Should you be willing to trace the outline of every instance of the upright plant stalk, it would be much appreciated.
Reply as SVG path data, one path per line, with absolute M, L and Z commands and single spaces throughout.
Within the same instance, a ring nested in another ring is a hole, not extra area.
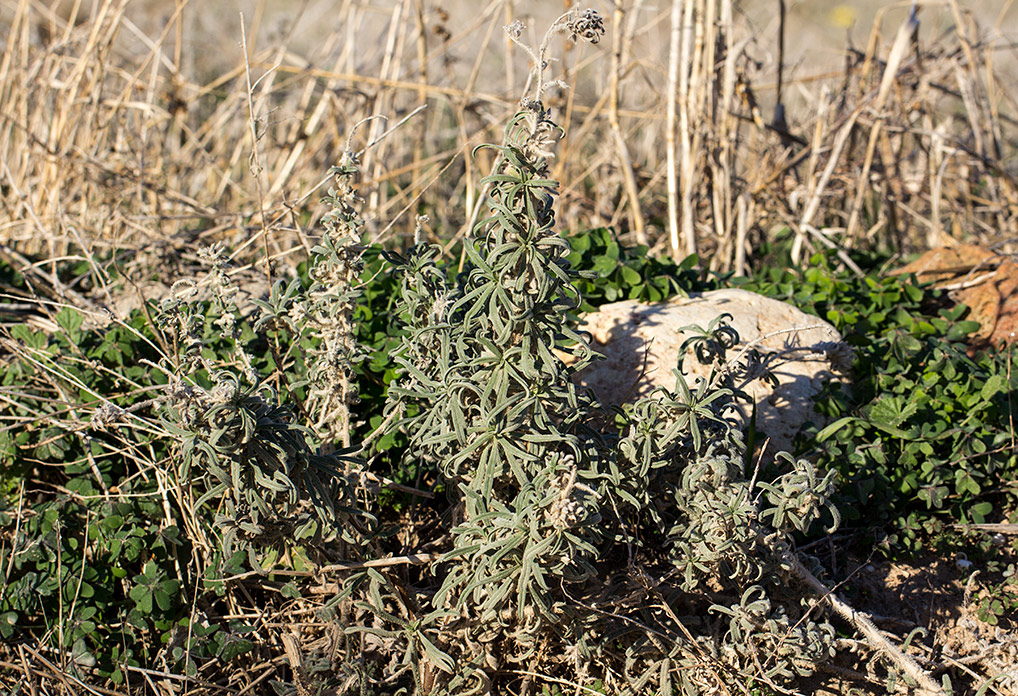
M 467 517 L 481 514 L 493 498 L 503 498 L 532 483 L 532 472 L 512 465 L 518 459 L 542 466 L 542 452 L 580 453 L 580 438 L 573 431 L 586 398 L 567 377 L 587 364 L 593 356 L 579 335 L 566 324 L 565 315 L 580 304 L 565 257 L 569 246 L 554 230 L 553 194 L 555 183 L 547 179 L 546 155 L 557 131 L 540 102 L 529 99 L 507 127 L 505 144 L 498 147 L 499 169 L 483 181 L 490 187 L 490 216 L 477 224 L 474 240 L 465 249 L 470 266 L 455 287 L 448 287 L 435 263 L 441 252 L 430 244 L 413 247 L 400 267 L 403 300 L 399 308 L 410 330 L 396 359 L 407 375 L 390 387 L 390 397 L 396 400 L 425 398 L 429 406 L 410 419 L 411 450 L 437 463 L 444 475 L 480 496 L 466 498 Z M 569 367 L 553 349 L 572 354 L 575 361 Z
M 571 382 L 570 375 L 590 362 L 592 354 L 581 336 L 568 326 L 566 316 L 580 305 L 566 258 L 570 247 L 555 230 L 554 199 L 557 184 L 549 179 L 547 160 L 559 130 L 539 99 L 527 97 L 507 127 L 502 145 L 481 146 L 496 150 L 496 170 L 482 181 L 489 191 L 489 216 L 478 222 L 465 250 L 467 267 L 455 285 L 449 285 L 436 265 L 441 249 L 431 245 L 416 245 L 399 264 L 402 300 L 398 310 L 407 324 L 407 334 L 394 358 L 403 373 L 388 389 L 393 408 L 415 405 L 418 411 L 400 423 L 411 440 L 407 454 L 435 464 L 458 501 L 462 522 L 452 530 L 455 550 L 448 555 L 449 568 L 435 601 L 435 609 L 456 609 L 439 623 L 445 631 L 500 623 L 500 636 L 527 650 L 533 649 L 546 627 L 564 622 L 560 584 L 592 577 L 600 516 L 593 487 L 603 446 L 585 423 L 594 404 Z M 595 39 L 604 31 L 597 14 L 588 12 L 567 14 L 556 29 Z M 500 667 L 489 644 L 485 664 Z M 533 81 L 538 96 L 544 84 L 539 74 Z M 506 30 L 517 41 L 518 25 Z M 467 555 L 478 544 L 486 550 Z M 562 353 L 574 358 L 567 366 Z
M 356 381 L 353 370 L 355 363 L 363 357 L 356 339 L 356 328 L 352 320 L 359 294 L 359 276 L 363 267 L 360 231 L 364 224 L 355 207 L 356 197 L 351 180 L 358 169 L 356 157 L 349 148 L 340 165 L 332 169 L 336 185 L 324 199 L 332 208 L 323 218 L 326 231 L 321 243 L 312 249 L 311 286 L 299 306 L 307 321 L 306 328 L 320 338 L 320 344 L 311 353 L 309 374 L 311 385 L 308 401 L 308 409 L 314 419 L 313 429 L 327 442 L 340 442 L 345 449 L 351 446 L 350 407 L 356 398 Z
M 680 160 L 681 172 L 681 222 L 683 253 L 688 254 L 696 253 L 696 242 L 692 193 L 694 189 L 692 178 L 695 172 L 695 155 L 691 121 L 692 98 L 690 81 L 693 35 L 693 0 L 684 0 L 684 7 L 681 32 L 681 49 L 679 55 L 679 88 L 678 92 L 681 154 Z

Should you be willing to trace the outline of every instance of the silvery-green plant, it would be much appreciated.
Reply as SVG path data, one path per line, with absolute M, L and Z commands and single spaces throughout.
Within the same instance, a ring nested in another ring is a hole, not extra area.
M 187 499 L 181 504 L 198 511 L 207 505 L 216 510 L 213 523 L 206 532 L 219 538 L 225 559 L 236 549 L 246 551 L 252 566 L 259 567 L 259 556 L 272 549 L 278 555 L 297 544 L 313 556 L 323 553 L 327 544 L 335 552 L 351 541 L 355 549 L 360 546 L 358 510 L 347 474 L 353 460 L 341 453 L 330 453 L 320 447 L 321 439 L 295 416 L 292 408 L 262 381 L 240 337 L 241 312 L 236 300 L 238 292 L 229 273 L 229 259 L 218 243 L 199 254 L 211 268 L 201 279 L 178 282 L 160 308 L 162 322 L 173 329 L 177 356 L 168 397 L 169 412 L 165 425 L 181 442 L 176 474 Z M 316 303 L 327 303 L 314 291 L 303 293 L 299 283 L 275 287 L 268 303 L 259 303 L 271 309 L 302 304 L 321 314 Z M 327 244 L 316 251 L 315 266 L 343 266 L 344 258 Z M 267 311 L 259 328 L 279 316 Z M 335 312 L 342 316 L 342 305 Z
M 259 567 L 258 555 L 270 549 L 281 553 L 297 543 L 313 552 L 342 530 L 349 529 L 347 519 L 358 514 L 351 484 L 343 475 L 344 458 L 315 451 L 308 441 L 308 431 L 297 423 L 288 407 L 273 404 L 274 393 L 240 385 L 237 375 L 225 371 L 214 374 L 215 386 L 211 391 L 183 383 L 172 389 L 170 399 L 182 445 L 179 475 L 181 481 L 202 491 L 194 504 L 199 509 L 207 502 L 217 506 L 214 522 L 227 558 L 236 548 L 247 552 L 252 566 Z M 358 542 L 349 534 L 344 541 Z
M 541 100 L 547 39 L 534 57 L 536 90 L 509 122 L 490 177 L 489 216 L 478 223 L 465 249 L 468 265 L 454 283 L 447 282 L 438 247 L 419 243 L 395 260 L 406 332 L 392 358 L 401 371 L 389 388 L 390 410 L 408 415 L 395 424 L 411 439 L 405 456 L 433 465 L 445 482 L 453 505 L 450 549 L 435 567 L 437 591 L 408 600 L 400 582 L 384 572 L 364 579 L 374 599 L 360 605 L 375 618 L 369 630 L 398 643 L 418 693 L 495 693 L 512 686 L 524 693 L 535 686 L 532 665 L 540 664 L 544 674 L 582 684 L 598 679 L 612 693 L 710 693 L 750 679 L 778 681 L 806 673 L 831 654 L 833 630 L 790 584 L 794 536 L 829 509 L 833 483 L 802 460 L 776 481 L 760 483 L 745 471 L 745 445 L 726 417 L 736 395 L 727 370 L 689 387 L 678 373 L 675 390 L 660 390 L 619 413 L 620 432 L 602 427 L 609 419 L 571 377 L 596 357 L 565 317 L 580 304 L 565 259 L 569 247 L 555 229 L 555 182 L 549 179 L 547 161 L 559 130 Z M 552 29 L 596 40 L 604 28 L 595 12 L 567 13 Z M 701 340 L 734 346 L 732 329 L 718 326 L 704 333 Z M 694 352 L 723 366 L 726 351 L 707 343 Z M 523 35 L 519 25 L 506 28 L 514 42 Z
M 307 399 L 302 405 L 312 429 L 328 451 L 338 444 L 345 449 L 351 447 L 351 408 L 357 401 L 355 366 L 366 355 L 357 341 L 353 316 L 361 291 L 360 274 L 363 268 L 363 251 L 361 233 L 364 223 L 357 208 L 358 199 L 353 184 L 358 168 L 358 160 L 348 141 L 342 161 L 330 171 L 333 177 L 333 186 L 322 201 L 330 207 L 321 220 L 326 232 L 312 249 L 309 264 L 310 285 L 306 288 L 299 277 L 287 283 L 279 282 L 272 288 L 268 301 L 255 301 L 263 312 L 255 329 L 282 333 L 287 338 L 290 350 L 301 352 L 299 363 L 305 366 L 306 374 L 292 388 L 307 386 Z
M 554 131 L 542 104 L 532 100 L 508 125 L 505 144 L 497 148 L 500 167 L 486 182 L 491 185 L 491 216 L 480 222 L 466 252 L 471 265 L 455 285 L 449 285 L 437 263 L 439 248 L 420 244 L 409 250 L 399 267 L 402 301 L 399 309 L 408 326 L 401 348 L 392 356 L 404 374 L 389 387 L 392 408 L 418 407 L 401 425 L 410 436 L 409 454 L 433 463 L 456 490 L 460 522 L 452 531 L 456 544 L 427 622 L 417 629 L 432 631 L 431 644 L 442 644 L 442 636 L 488 627 L 492 640 L 470 639 L 474 649 L 458 661 L 468 682 L 484 683 L 490 670 L 503 668 L 510 641 L 526 652 L 534 651 L 545 626 L 568 620 L 557 585 L 592 578 L 600 534 L 597 494 L 591 486 L 604 450 L 596 433 L 581 421 L 593 402 L 568 379 L 571 373 L 590 361 L 592 354 L 580 336 L 566 324 L 566 313 L 579 305 L 564 258 L 569 248 L 555 232 L 551 190 L 542 153 Z M 434 665 L 453 664 L 447 657 L 435 657 Z M 568 366 L 561 355 L 570 353 L 576 361 Z
M 320 343 L 310 353 L 310 387 L 307 407 L 314 420 L 313 427 L 327 442 L 338 442 L 347 449 L 351 446 L 351 424 L 350 409 L 356 400 L 356 379 L 353 366 L 365 356 L 357 341 L 353 316 L 360 293 L 360 274 L 362 267 L 361 229 L 364 223 L 358 213 L 352 179 L 358 170 L 356 156 L 349 147 L 340 165 L 332 169 L 335 185 L 324 200 L 331 207 L 323 218 L 325 233 L 320 243 L 312 249 L 311 284 L 302 303 L 298 306 L 305 319 L 303 330 L 317 337 Z

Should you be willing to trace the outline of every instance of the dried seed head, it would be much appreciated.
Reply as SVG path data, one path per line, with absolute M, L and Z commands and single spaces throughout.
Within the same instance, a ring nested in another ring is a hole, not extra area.
M 234 314 L 230 312 L 226 312 L 212 324 L 221 329 L 224 335 L 231 337 L 235 337 L 236 322 L 236 318 Z
M 210 399 L 214 403 L 227 403 L 236 399 L 239 394 L 239 385 L 228 380 L 219 380 L 214 386 L 209 394 Z
M 212 265 L 223 264 L 228 260 L 224 252 L 224 246 L 222 242 L 216 242 L 208 246 L 198 249 L 198 257 L 203 261 Z
M 576 42 L 579 37 L 594 44 L 598 43 L 600 39 L 606 32 L 603 19 L 595 10 L 587 9 L 581 12 L 574 12 L 567 18 L 565 29 L 570 35 L 570 40 Z
M 588 513 L 582 503 L 572 499 L 557 500 L 547 512 L 546 514 L 548 522 L 555 528 L 561 530 L 573 528 L 580 526 L 585 522 L 588 517 Z
M 416 245 L 420 244 L 424 233 L 424 227 L 429 221 L 429 216 L 425 215 L 417 215 L 415 220 L 414 239 L 414 244 Z
M 855 356 L 851 346 L 841 341 L 834 341 L 820 343 L 813 346 L 814 351 L 825 355 L 835 372 L 843 374 L 850 372 Z
M 90 423 L 92 429 L 103 431 L 109 426 L 121 421 L 125 417 L 126 413 L 123 409 L 116 405 L 108 402 L 104 402 L 93 412 Z
M 508 37 L 514 41 L 518 41 L 521 39 L 525 26 L 520 20 L 515 20 L 508 25 L 504 26 L 504 30 Z

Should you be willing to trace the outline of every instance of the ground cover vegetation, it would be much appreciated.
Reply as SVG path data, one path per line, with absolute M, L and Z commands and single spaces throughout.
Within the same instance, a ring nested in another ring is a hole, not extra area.
M 912 277 L 887 275 L 887 260 L 955 238 L 976 239 L 1008 252 L 1016 232 L 1013 113 L 993 70 L 994 45 L 955 2 L 952 31 L 928 39 L 912 14 L 887 41 L 877 24 L 865 51 L 850 50 L 837 97 L 823 90 L 799 122 L 786 111 L 780 54 L 774 122 L 764 125 L 752 86 L 757 65 L 732 3 L 672 3 L 663 14 L 669 63 L 627 104 L 627 79 L 641 64 L 641 4 L 618 3 L 610 17 L 572 9 L 541 37 L 493 4 L 476 20 L 490 31 L 479 46 L 467 43 L 473 29 L 416 2 L 393 3 L 375 76 L 337 36 L 320 49 L 331 70 L 296 61 L 283 44 L 256 51 L 257 23 L 245 24 L 241 67 L 198 84 L 184 75 L 185 2 L 153 37 L 127 19 L 125 3 L 98 2 L 78 22 L 27 2 L 1 16 L 9 28 L 0 67 L 4 220 L 0 236 L 0 638 L 0 682 L 10 693 L 541 694 L 789 693 L 833 676 L 866 693 L 1010 693 L 1017 680 L 1006 663 L 1018 600 L 1014 528 L 1017 494 L 1011 349 L 972 348 L 967 309 Z M 736 337 L 719 316 L 692 344 L 713 375 L 608 411 L 572 379 L 595 356 L 573 326 L 579 314 L 620 298 L 652 301 L 733 284 L 784 300 L 828 320 L 842 332 L 851 383 L 830 383 L 795 451 L 761 467 L 750 439 L 728 421 L 737 386 Z M 966 599 L 995 641 L 964 663 L 914 631 L 890 636 L 838 596 L 853 585 L 843 557 L 904 559 L 931 553 L 968 562 Z M 349 2 L 343 18 L 359 31 L 372 28 L 372 8 Z M 494 29 L 505 23 L 505 43 L 529 62 L 492 58 Z M 476 50 L 466 88 L 455 81 L 454 55 Z M 494 69 L 507 86 L 502 97 L 476 90 Z M 665 155 L 636 145 L 661 134 Z M 610 64 L 591 78 L 591 59 Z M 164 51 L 175 27 L 178 52 Z

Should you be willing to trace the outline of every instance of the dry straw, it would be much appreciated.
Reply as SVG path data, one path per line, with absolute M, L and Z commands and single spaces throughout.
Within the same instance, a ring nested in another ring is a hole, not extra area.
M 29 1 L 8 10 L 0 71 L 0 177 L 4 202 L 0 252 L 17 267 L 22 257 L 118 256 L 130 277 L 142 279 L 154 263 L 174 262 L 191 239 L 245 241 L 245 259 L 288 265 L 320 213 L 314 207 L 327 165 L 340 159 L 345 132 L 367 116 L 401 116 L 429 103 L 397 136 L 366 152 L 367 241 L 407 239 L 413 227 L 411 209 L 426 211 L 447 249 L 467 232 L 484 199 L 477 180 L 492 162 L 465 156 L 479 143 L 496 139 L 529 72 L 497 37 L 511 5 L 495 0 L 470 15 L 452 16 L 416 0 L 379 7 L 349 0 L 331 13 L 337 31 L 324 32 L 316 45 L 301 41 L 299 13 L 280 37 L 270 41 L 262 13 L 245 20 L 245 52 L 230 66 L 188 52 L 185 36 L 196 30 L 198 8 L 180 1 L 164 22 L 145 22 L 122 0 L 80 6 L 75 21 Z M 801 260 L 813 249 L 883 246 L 902 253 L 969 237 L 992 245 L 1018 237 L 1013 86 L 998 63 L 1005 40 L 997 26 L 982 26 L 957 2 L 881 9 L 863 50 L 849 49 L 841 73 L 785 75 L 783 21 L 769 38 L 728 0 L 675 1 L 664 7 L 618 1 L 609 17 L 610 40 L 597 47 L 556 45 L 546 59 L 561 66 L 570 89 L 545 96 L 569 134 L 559 150 L 552 174 L 563 182 L 561 209 L 572 228 L 614 225 L 622 238 L 680 256 L 696 251 L 711 269 L 747 272 L 755 249 L 785 228 L 794 236 L 793 258 Z M 937 36 L 922 29 L 946 13 L 954 25 Z M 30 270 L 45 285 L 56 284 L 51 263 Z M 226 36 L 241 37 L 239 17 L 229 17 L 220 29 Z M 371 141 L 388 127 L 378 119 L 364 133 Z M 319 24 L 326 13 L 312 2 L 304 11 Z

